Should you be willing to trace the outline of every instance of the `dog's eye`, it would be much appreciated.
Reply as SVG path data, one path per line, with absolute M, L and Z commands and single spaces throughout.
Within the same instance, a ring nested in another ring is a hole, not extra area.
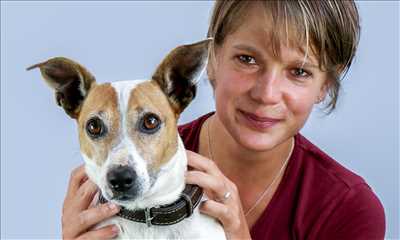
M 100 137 L 105 134 L 105 126 L 101 119 L 97 117 L 94 117 L 89 120 L 86 125 L 86 130 L 89 136 L 93 138 L 96 138 Z
M 141 120 L 139 127 L 140 131 L 149 134 L 155 133 L 160 127 L 161 123 L 161 121 L 158 116 L 152 113 L 148 113 L 144 115 L 144 116 Z

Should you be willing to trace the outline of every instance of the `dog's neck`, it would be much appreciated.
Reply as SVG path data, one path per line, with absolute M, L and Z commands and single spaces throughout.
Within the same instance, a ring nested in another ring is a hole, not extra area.
M 169 162 L 161 168 L 157 177 L 157 180 L 151 188 L 145 195 L 131 203 L 126 204 L 122 205 L 127 209 L 132 210 L 149 208 L 157 206 L 164 205 L 172 203 L 180 198 L 181 194 L 184 189 L 185 185 L 185 178 L 184 176 L 187 169 L 187 158 L 185 149 L 181 138 L 177 136 L 178 145 L 177 150 L 175 154 Z

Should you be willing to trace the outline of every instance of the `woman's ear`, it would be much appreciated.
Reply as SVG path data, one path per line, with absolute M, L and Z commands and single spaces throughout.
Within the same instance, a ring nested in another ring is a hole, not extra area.
M 213 44 L 216 44 L 212 42 L 210 48 L 208 57 L 207 68 L 207 76 L 212 87 L 215 88 L 215 76 L 217 65 L 217 47 Z
M 213 63 L 211 62 L 214 62 L 210 59 L 207 65 L 207 74 L 209 81 L 213 88 L 215 87 L 215 67 Z
M 315 101 L 315 104 L 318 104 L 324 101 L 328 92 L 329 87 L 329 83 L 327 82 L 325 82 L 321 87 L 320 91 Z

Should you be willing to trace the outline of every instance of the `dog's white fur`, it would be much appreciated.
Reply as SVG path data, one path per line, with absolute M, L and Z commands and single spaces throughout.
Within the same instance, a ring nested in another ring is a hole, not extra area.
M 100 188 L 101 192 L 106 199 L 131 210 L 149 208 L 172 203 L 179 199 L 185 185 L 185 179 L 184 175 L 187 168 L 187 157 L 183 142 L 176 130 L 176 123 L 179 115 L 195 95 L 195 88 L 196 72 L 205 69 L 207 58 L 207 48 L 209 40 L 176 48 L 166 57 L 157 69 L 151 80 L 143 80 L 123 81 L 106 84 L 96 85 L 94 76 L 78 63 L 66 58 L 60 57 L 53 58 L 28 68 L 28 70 L 39 67 L 44 79 L 56 92 L 57 103 L 62 106 L 69 116 L 76 119 L 79 127 L 81 144 L 81 152 L 85 162 L 86 174 Z M 117 225 L 120 229 L 119 239 L 225 239 L 225 234 L 223 228 L 215 219 L 200 213 L 197 207 L 191 216 L 173 225 L 148 227 L 145 223 L 135 222 L 116 216 L 97 225 L 96 228 L 111 224 Z M 123 166 L 131 168 L 135 173 L 135 199 L 123 201 L 113 197 L 113 192 L 107 182 L 107 174 L 114 166 Z M 156 132 L 147 135 L 132 124 L 142 124 L 143 114 L 149 112 L 162 116 L 161 125 Z M 89 136 L 85 127 L 89 119 L 100 119 L 110 132 L 109 137 L 98 141 Z M 165 144 L 159 146 L 157 141 L 152 140 L 163 140 Z M 149 152 L 148 142 L 152 142 L 153 149 Z M 139 85 L 144 87 L 145 93 L 141 92 Z M 133 94 L 138 87 L 139 95 Z M 140 142 L 142 137 L 149 141 Z M 164 132 L 158 131 L 166 127 Z
M 100 166 L 97 165 L 83 153 L 82 154 L 86 164 L 86 171 L 90 179 L 96 183 L 104 194 L 112 194 L 107 186 L 106 177 L 107 172 L 112 164 L 120 164 L 134 166 L 139 179 L 142 180 L 140 184 L 145 194 L 132 203 L 118 202 L 128 209 L 142 209 L 167 204 L 173 202 L 178 199 L 185 186 L 185 180 L 184 176 L 187 166 L 187 158 L 184 146 L 181 138 L 177 135 L 178 148 L 171 160 L 161 167 L 155 183 L 150 188 L 149 174 L 146 167 L 146 162 L 140 155 L 130 139 L 125 127 L 125 113 L 127 112 L 130 93 L 139 83 L 142 83 L 147 80 L 139 80 L 137 81 L 128 81 L 114 82 L 111 84 L 115 89 L 118 94 L 119 111 L 122 117 L 122 140 L 120 144 L 111 150 L 105 163 Z M 203 214 L 200 214 L 197 207 L 192 216 L 176 224 L 167 226 L 152 226 L 151 232 L 146 224 L 130 221 L 117 216 L 99 224 L 96 228 L 111 224 L 117 225 L 120 229 L 120 233 L 118 239 L 219 239 L 225 239 L 225 234 L 219 223 L 214 219 Z M 119 159 L 129 159 L 133 161 L 129 163 L 119 162 Z

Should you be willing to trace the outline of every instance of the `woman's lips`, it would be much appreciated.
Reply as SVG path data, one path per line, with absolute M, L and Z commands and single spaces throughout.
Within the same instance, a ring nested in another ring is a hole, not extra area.
M 283 119 L 278 119 L 266 117 L 257 116 L 257 115 L 239 110 L 239 111 L 243 117 L 243 119 L 246 125 L 248 125 L 253 128 L 260 130 L 264 130 L 273 126 L 282 120 Z

